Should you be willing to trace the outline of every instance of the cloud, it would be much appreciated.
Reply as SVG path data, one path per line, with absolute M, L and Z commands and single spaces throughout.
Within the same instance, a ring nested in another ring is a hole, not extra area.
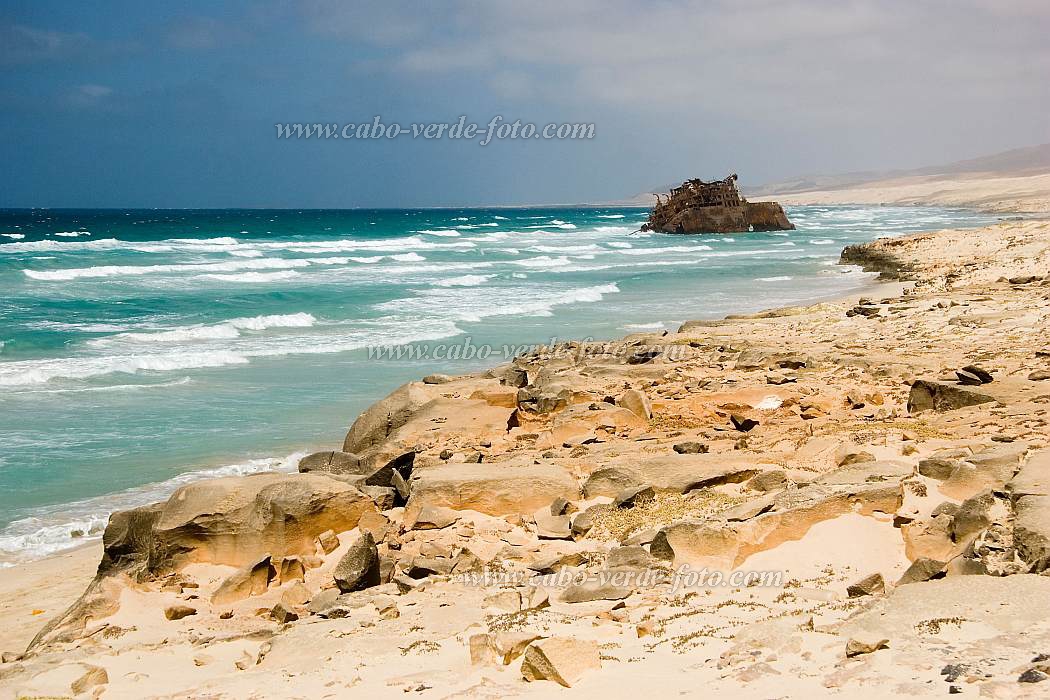
M 85 33 L 67 33 L 56 31 L 39 29 L 23 25 L 9 24 L 0 27 L 0 65 L 12 67 L 65 60 L 89 53 L 95 44 Z
M 208 50 L 231 44 L 240 42 L 246 39 L 247 35 L 243 29 L 228 24 L 211 17 L 196 16 L 178 18 L 169 22 L 164 31 L 164 38 L 168 45 L 181 50 L 190 51 L 199 51 Z
M 109 86 L 96 84 L 83 84 L 75 87 L 67 94 L 67 102 L 72 106 L 78 108 L 94 108 L 102 106 L 114 93 L 113 89 Z

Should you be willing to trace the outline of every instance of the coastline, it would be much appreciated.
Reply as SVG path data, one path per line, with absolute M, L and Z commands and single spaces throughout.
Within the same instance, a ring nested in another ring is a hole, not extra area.
M 914 310 L 926 303 L 940 304 L 955 289 L 964 290 L 973 285 L 997 286 L 999 296 L 1026 292 L 1022 285 L 1000 282 L 1004 276 L 1023 277 L 1041 269 L 1050 247 L 1050 230 L 1037 222 L 1007 222 L 979 230 L 926 232 L 890 239 L 882 239 L 858 246 L 875 260 L 884 255 L 911 269 L 913 281 L 877 280 L 864 290 L 803 306 L 783 307 L 716 320 L 688 322 L 673 336 L 704 337 L 703 344 L 750 342 L 752 353 L 773 342 L 782 353 L 805 353 L 826 358 L 843 357 L 865 358 L 861 366 L 872 367 L 882 363 L 881 376 L 891 376 L 898 383 L 916 376 L 915 358 L 895 357 L 909 352 L 895 343 L 902 337 L 872 332 L 869 310 L 849 318 L 849 310 L 872 304 L 859 305 L 860 298 L 878 293 L 885 300 L 873 303 L 878 309 L 875 317 L 902 323 L 907 327 L 922 328 L 924 312 Z M 59 600 L 73 600 L 88 582 L 101 545 L 96 543 L 68 552 L 0 571 L 1 591 L 12 596 L 16 604 L 0 609 L 0 627 L 15 631 L 16 639 L 24 639 L 31 625 L 25 621 L 25 611 L 38 605 L 38 600 L 46 600 L 52 611 L 60 608 Z M 834 432 L 834 425 L 845 420 L 854 426 L 855 418 L 839 416 L 839 409 L 820 401 L 814 420 L 803 423 L 812 433 L 813 425 Z M 950 433 L 959 428 L 927 420 L 921 440 L 931 440 L 924 455 L 951 442 Z M 775 463 L 784 459 L 773 456 L 794 433 L 778 437 L 760 438 L 744 449 L 765 454 Z M 906 383 L 891 392 L 886 389 L 867 419 L 878 422 L 886 407 L 904 400 Z M 737 376 L 722 390 L 726 397 L 749 395 L 744 386 L 734 389 L 732 383 L 741 381 L 739 359 L 724 366 L 723 375 Z M 827 377 L 839 377 L 835 388 L 848 390 L 859 381 L 857 372 L 831 371 Z M 835 322 L 836 332 L 806 326 L 806 319 L 841 319 L 844 312 L 849 319 Z M 952 366 L 947 356 L 971 352 L 958 342 L 936 358 L 941 365 Z M 685 429 L 685 434 L 665 431 L 654 445 L 690 437 L 695 429 Z M 620 339 L 625 344 L 649 337 L 652 344 L 659 344 L 659 334 L 635 333 Z M 1030 431 L 1010 436 L 1012 440 L 1025 440 L 1033 449 L 1047 446 L 1033 438 Z M 975 446 L 991 435 L 986 429 L 966 436 L 965 442 Z M 654 416 L 676 398 L 653 396 Z M 63 583 L 61 591 L 45 589 L 61 570 Z M 472 382 L 479 374 L 449 381 L 454 394 L 458 388 L 457 381 Z M 1005 250 L 1026 252 L 1028 258 L 1019 262 L 1016 254 L 1006 260 Z M 1019 344 L 1016 351 L 1003 353 L 1018 361 L 1020 351 L 1029 352 L 1028 346 Z M 731 454 L 733 447 L 713 448 L 713 454 Z M 983 287 L 981 293 L 968 295 L 977 299 L 994 294 Z M 539 444 L 525 452 L 538 454 L 544 448 Z M 724 436 L 714 433 L 715 442 L 722 442 L 733 433 Z M 977 425 L 989 418 L 985 415 L 967 425 Z M 894 418 L 892 425 L 912 425 Z M 1001 306 L 998 296 L 987 304 Z M 821 346 L 812 341 L 824 334 Z M 810 456 L 819 461 L 828 457 L 815 454 Z M 1045 432 L 1045 420 L 1035 433 Z M 5 637 L 4 652 L 12 646 Z M 789 477 L 800 478 L 797 473 L 789 470 Z M 876 456 L 881 459 L 889 443 Z M 1003 390 L 1014 390 L 1008 381 Z M 469 428 L 463 434 L 472 440 Z M 46 612 L 33 620 L 47 618 Z M 643 435 L 634 428 L 631 435 Z M 547 445 L 557 447 L 557 439 Z M 854 262 L 865 262 L 860 256 Z

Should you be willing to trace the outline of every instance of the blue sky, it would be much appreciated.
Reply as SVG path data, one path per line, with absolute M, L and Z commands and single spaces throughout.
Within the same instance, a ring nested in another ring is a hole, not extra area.
M 1050 141 L 1050 6 L 1044 0 L 883 2 L 756 0 L 689 2 L 527 2 L 362 3 L 325 0 L 237 2 L 0 2 L 0 206 L 293 207 L 417 206 L 575 202 L 617 199 L 689 177 L 721 177 L 732 169 L 750 184 L 801 174 L 921 166 Z M 379 114 L 385 122 L 453 122 L 461 113 L 482 124 L 498 113 L 509 121 L 595 123 L 595 138 L 588 141 L 500 141 L 481 148 L 476 141 L 278 141 L 277 122 L 360 122 Z

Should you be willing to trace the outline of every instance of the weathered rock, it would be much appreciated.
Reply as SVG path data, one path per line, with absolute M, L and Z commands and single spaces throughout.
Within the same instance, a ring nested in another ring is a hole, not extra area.
M 642 570 L 647 569 L 657 564 L 657 560 L 641 545 L 618 546 L 610 550 L 605 565 L 606 569 L 621 569 Z
M 847 658 L 865 654 L 875 653 L 875 651 L 889 647 L 889 640 L 866 635 L 852 637 L 848 640 L 845 649 L 845 655 Z
M 601 669 L 601 664 L 599 648 L 596 641 L 564 637 L 553 637 L 548 639 L 532 642 L 525 650 L 521 671 L 524 678 L 529 681 L 548 680 L 556 682 L 565 687 L 570 687 L 575 683 L 588 671 Z
M 1037 370 L 1030 373 L 1027 378 L 1031 381 L 1041 381 L 1050 380 L 1050 370 Z
M 270 556 L 267 556 L 255 563 L 240 569 L 225 579 L 214 592 L 211 599 L 212 604 L 217 606 L 224 605 L 265 593 L 270 583 L 277 575 Z
M 574 535 L 580 536 L 584 536 L 594 527 L 594 514 L 588 510 L 577 514 L 572 518 L 571 529 Z
M 150 574 L 165 573 L 190 563 L 203 562 L 240 566 L 253 564 L 266 555 L 281 556 L 313 553 L 315 537 L 327 530 L 341 531 L 353 529 L 363 512 L 374 509 L 372 501 L 352 485 L 318 474 L 289 474 L 270 472 L 240 477 L 226 477 L 191 483 L 181 487 L 162 505 L 130 512 L 128 516 L 116 515 L 111 519 L 112 533 L 103 540 L 108 543 L 102 569 L 108 571 L 115 568 L 138 567 Z
M 652 408 L 650 399 L 645 393 L 636 389 L 629 389 L 619 396 L 616 401 L 616 404 L 629 410 L 640 418 L 647 421 L 651 419 L 652 415 Z
M 412 520 L 412 529 L 419 530 L 427 530 L 442 529 L 450 526 L 459 520 L 460 516 L 456 511 L 446 507 L 438 506 L 428 504 L 422 506 Z
M 189 616 L 196 615 L 197 611 L 196 609 L 185 605 L 173 605 L 165 608 L 164 613 L 166 619 L 173 621 L 179 620 Z
M 981 384 L 986 384 L 994 381 L 992 374 L 988 371 L 976 365 L 968 365 L 961 368 L 961 371 L 977 378 Z
M 730 420 L 735 429 L 742 432 L 749 432 L 760 424 L 758 421 L 739 414 L 730 414 Z
M 992 522 L 992 512 L 997 500 L 992 492 L 988 490 L 971 497 L 963 502 L 960 506 L 952 521 L 952 527 L 951 531 L 952 537 L 956 542 L 961 542 L 970 536 L 989 526 Z
M 361 461 L 357 455 L 339 451 L 329 451 L 310 454 L 299 461 L 297 470 L 302 473 L 317 472 L 344 475 L 355 475 L 363 473 Z
M 358 537 L 350 546 L 333 571 L 333 577 L 339 590 L 345 593 L 361 590 L 381 583 L 378 553 L 375 542 L 370 534 L 366 533 Z
M 305 577 L 306 566 L 301 558 L 297 556 L 282 557 L 278 570 L 278 577 L 281 584 L 284 584 L 295 581 L 304 581 Z
M 674 452 L 681 454 L 696 454 L 707 453 L 709 449 L 707 445 L 693 441 L 688 441 L 679 443 L 673 445 Z
M 626 488 L 649 485 L 657 492 L 685 493 L 697 489 L 729 483 L 741 483 L 755 476 L 761 469 L 761 465 L 755 463 L 753 458 L 720 454 L 657 454 L 614 458 L 606 466 L 593 472 L 584 484 L 585 497 L 606 496 L 614 498 Z
M 410 418 L 434 397 L 421 384 L 413 382 L 403 385 L 362 413 L 350 428 L 344 442 L 343 451 L 356 454 L 381 444 L 396 430 L 406 424 Z
M 318 535 L 316 539 L 317 544 L 322 550 L 327 555 L 339 547 L 340 543 L 338 538 L 332 530 L 326 530 Z
M 282 602 L 277 602 L 270 611 L 270 616 L 276 621 L 281 624 L 286 624 L 298 620 L 299 618 L 298 614 L 286 607 Z
M 778 490 L 784 488 L 788 482 L 787 476 L 785 470 L 769 470 L 757 474 L 746 483 L 746 487 L 751 490 L 762 492 L 768 492 Z
M 885 582 L 881 573 L 874 573 L 852 584 L 847 587 L 847 593 L 850 598 L 881 594 L 886 592 Z
M 956 542 L 952 537 L 952 516 L 942 515 L 928 520 L 920 520 L 903 524 L 900 529 L 905 545 L 905 555 L 911 560 L 916 560 L 922 558 L 944 561 L 950 560 L 956 552 L 957 548 Z
M 406 508 L 406 519 L 411 520 L 412 514 L 424 505 L 442 506 L 458 510 L 473 510 L 491 515 L 530 514 L 560 497 L 573 501 L 579 497 L 579 488 L 574 478 L 564 468 L 551 463 L 535 464 L 530 459 L 473 465 L 442 464 L 422 470 L 414 476 L 412 496 Z
M 959 465 L 960 461 L 956 459 L 931 457 L 919 461 L 917 469 L 919 474 L 923 476 L 941 481 L 947 480 Z
M 928 410 L 943 412 L 995 401 L 993 397 L 987 394 L 967 389 L 954 385 L 932 380 L 918 380 L 912 384 L 907 406 L 909 413 L 913 414 Z
M 549 507 L 539 509 L 533 516 L 536 527 L 536 533 L 539 538 L 544 539 L 571 539 L 570 518 L 566 515 L 551 515 Z
M 630 585 L 621 585 L 617 582 L 603 578 L 589 578 L 581 583 L 569 585 L 560 593 L 559 600 L 565 603 L 580 603 L 601 600 L 620 600 L 626 598 L 634 591 Z
M 852 452 L 852 451 L 845 454 L 837 460 L 837 464 L 841 467 L 876 461 L 876 458 L 871 453 L 864 451 Z
M 631 486 L 620 491 L 614 499 L 613 504 L 614 508 L 630 508 L 646 501 L 652 501 L 655 497 L 655 491 L 651 485 L 643 484 L 644 485 Z
M 946 567 L 946 562 L 934 560 L 929 558 L 920 557 L 913 562 L 898 581 L 897 586 L 926 581 L 942 576 Z
M 422 380 L 424 384 L 432 385 L 445 384 L 449 383 L 453 381 L 453 377 L 443 374 L 431 374 L 423 377 Z
M 1050 569 L 1050 496 L 1036 495 L 1025 495 L 1015 501 L 1014 544 L 1019 555 L 1033 573 L 1043 572 Z

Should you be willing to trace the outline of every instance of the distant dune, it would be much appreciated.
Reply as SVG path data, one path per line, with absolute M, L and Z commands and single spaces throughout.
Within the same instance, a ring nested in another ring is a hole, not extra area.
M 1050 144 L 1042 144 L 983 157 L 916 169 L 797 178 L 750 189 L 745 193 L 753 198 L 774 199 L 782 204 L 903 204 L 977 207 L 986 211 L 1034 213 L 1050 212 Z

